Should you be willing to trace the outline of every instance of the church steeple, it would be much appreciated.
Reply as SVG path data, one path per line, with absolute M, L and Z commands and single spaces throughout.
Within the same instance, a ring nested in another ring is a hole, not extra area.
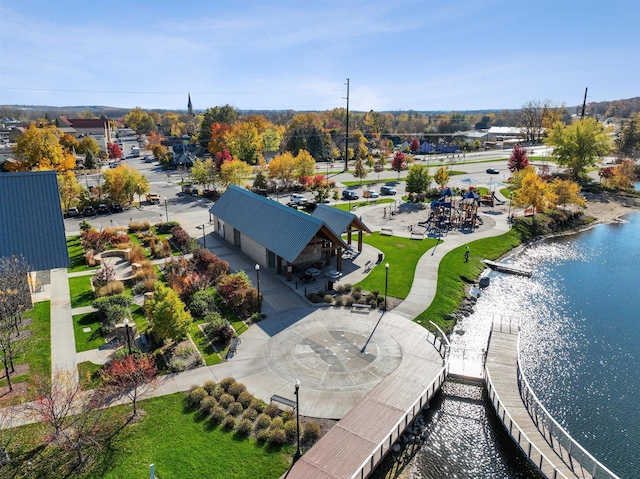
M 190 96 L 190 91 L 188 94 L 188 114 L 192 116 L 194 116 L 192 104 Z

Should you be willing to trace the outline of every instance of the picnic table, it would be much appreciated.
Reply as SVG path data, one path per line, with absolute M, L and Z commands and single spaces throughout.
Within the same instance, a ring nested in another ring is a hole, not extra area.
M 317 276 L 322 272 L 317 268 L 314 267 L 307 269 L 305 272 L 306 275 L 311 276 Z

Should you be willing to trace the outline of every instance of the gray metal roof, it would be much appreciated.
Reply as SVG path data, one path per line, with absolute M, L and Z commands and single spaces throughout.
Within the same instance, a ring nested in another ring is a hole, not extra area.
M 209 210 L 211 214 L 219 218 L 229 225 L 289 262 L 293 263 L 304 249 L 321 229 L 325 235 L 332 236 L 332 230 L 323 228 L 326 224 L 321 220 L 236 186 L 231 185 Z M 345 246 L 339 235 L 331 240 Z
M 351 213 L 323 204 L 319 204 L 312 214 L 313 217 L 321 220 L 338 236 L 342 235 L 353 222 L 357 228 L 358 228 L 369 233 L 372 233 L 357 216 Z
M 63 218 L 56 175 L 56 171 L 35 171 L 31 172 L 0 173 L 0 257 L 23 256 L 33 271 L 46 270 L 69 266 L 69 259 L 67 249 Z

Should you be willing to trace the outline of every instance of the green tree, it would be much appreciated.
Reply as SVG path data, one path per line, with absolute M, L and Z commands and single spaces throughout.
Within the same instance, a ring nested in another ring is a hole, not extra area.
M 207 108 L 203 116 L 198 135 L 198 140 L 203 147 L 207 147 L 208 143 L 211 138 L 211 124 L 218 123 L 232 125 L 237 121 L 238 113 L 236 109 L 227 104 L 221 107 L 217 106 L 213 108 Z
M 91 154 L 93 158 L 99 158 L 101 151 L 100 146 L 95 139 L 89 136 L 84 136 L 79 140 L 78 145 L 76 149 L 76 153 L 86 155 Z
M 300 150 L 305 150 L 309 152 L 314 159 L 322 159 L 324 154 L 329 147 L 329 136 L 325 132 L 319 117 L 313 113 L 302 113 L 294 116 L 287 127 L 285 135 L 285 149 L 294 155 L 298 154 Z
M 209 186 L 214 182 L 215 178 L 215 171 L 216 169 L 215 164 L 211 158 L 208 158 L 205 160 L 196 159 L 193 164 L 190 173 L 193 183 L 201 185 Z
M 266 128 L 262 136 L 262 151 L 278 151 L 280 147 L 282 140 L 282 134 L 280 130 L 281 127 L 273 126 Z
M 578 180 L 585 174 L 587 168 L 595 166 L 595 162 L 610 152 L 611 144 L 603 125 L 593 118 L 585 118 L 565 127 L 562 123 L 556 123 L 544 143 L 554 147 L 554 155 L 559 165 L 567 168 L 573 179 Z
M 406 191 L 409 193 L 424 193 L 429 189 L 431 181 L 428 169 L 425 165 L 415 164 L 409 168 L 406 183 Z
M 185 306 L 176 292 L 161 283 L 157 283 L 154 293 L 153 298 L 147 301 L 145 305 L 145 310 L 151 325 L 151 329 L 160 339 L 177 341 L 187 336 L 188 331 L 192 321 L 190 313 L 185 310 Z

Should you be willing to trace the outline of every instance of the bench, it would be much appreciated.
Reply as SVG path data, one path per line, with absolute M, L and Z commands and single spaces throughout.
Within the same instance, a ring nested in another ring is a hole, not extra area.
M 242 342 L 241 341 L 239 337 L 235 337 L 237 338 L 234 338 L 226 356 L 226 359 L 230 359 L 232 357 L 236 354 L 238 345 Z
M 411 234 L 410 239 L 416 239 L 423 240 L 425 236 L 424 237 L 424 233 L 420 232 L 413 232 L 412 230 Z
M 393 229 L 391 228 L 382 228 L 380 234 L 383 235 L 387 235 L 392 236 L 393 234 Z
M 371 260 L 370 260 L 366 262 L 364 266 L 365 272 L 369 271 L 372 268 L 373 264 Z
M 295 410 L 296 408 L 296 402 L 293 400 L 277 395 L 272 395 L 270 399 L 270 403 L 277 402 L 285 405 L 290 407 Z
M 352 304 L 352 311 L 359 311 L 366 312 L 368 313 L 371 309 L 371 305 L 367 304 L 363 304 L 356 303 Z

